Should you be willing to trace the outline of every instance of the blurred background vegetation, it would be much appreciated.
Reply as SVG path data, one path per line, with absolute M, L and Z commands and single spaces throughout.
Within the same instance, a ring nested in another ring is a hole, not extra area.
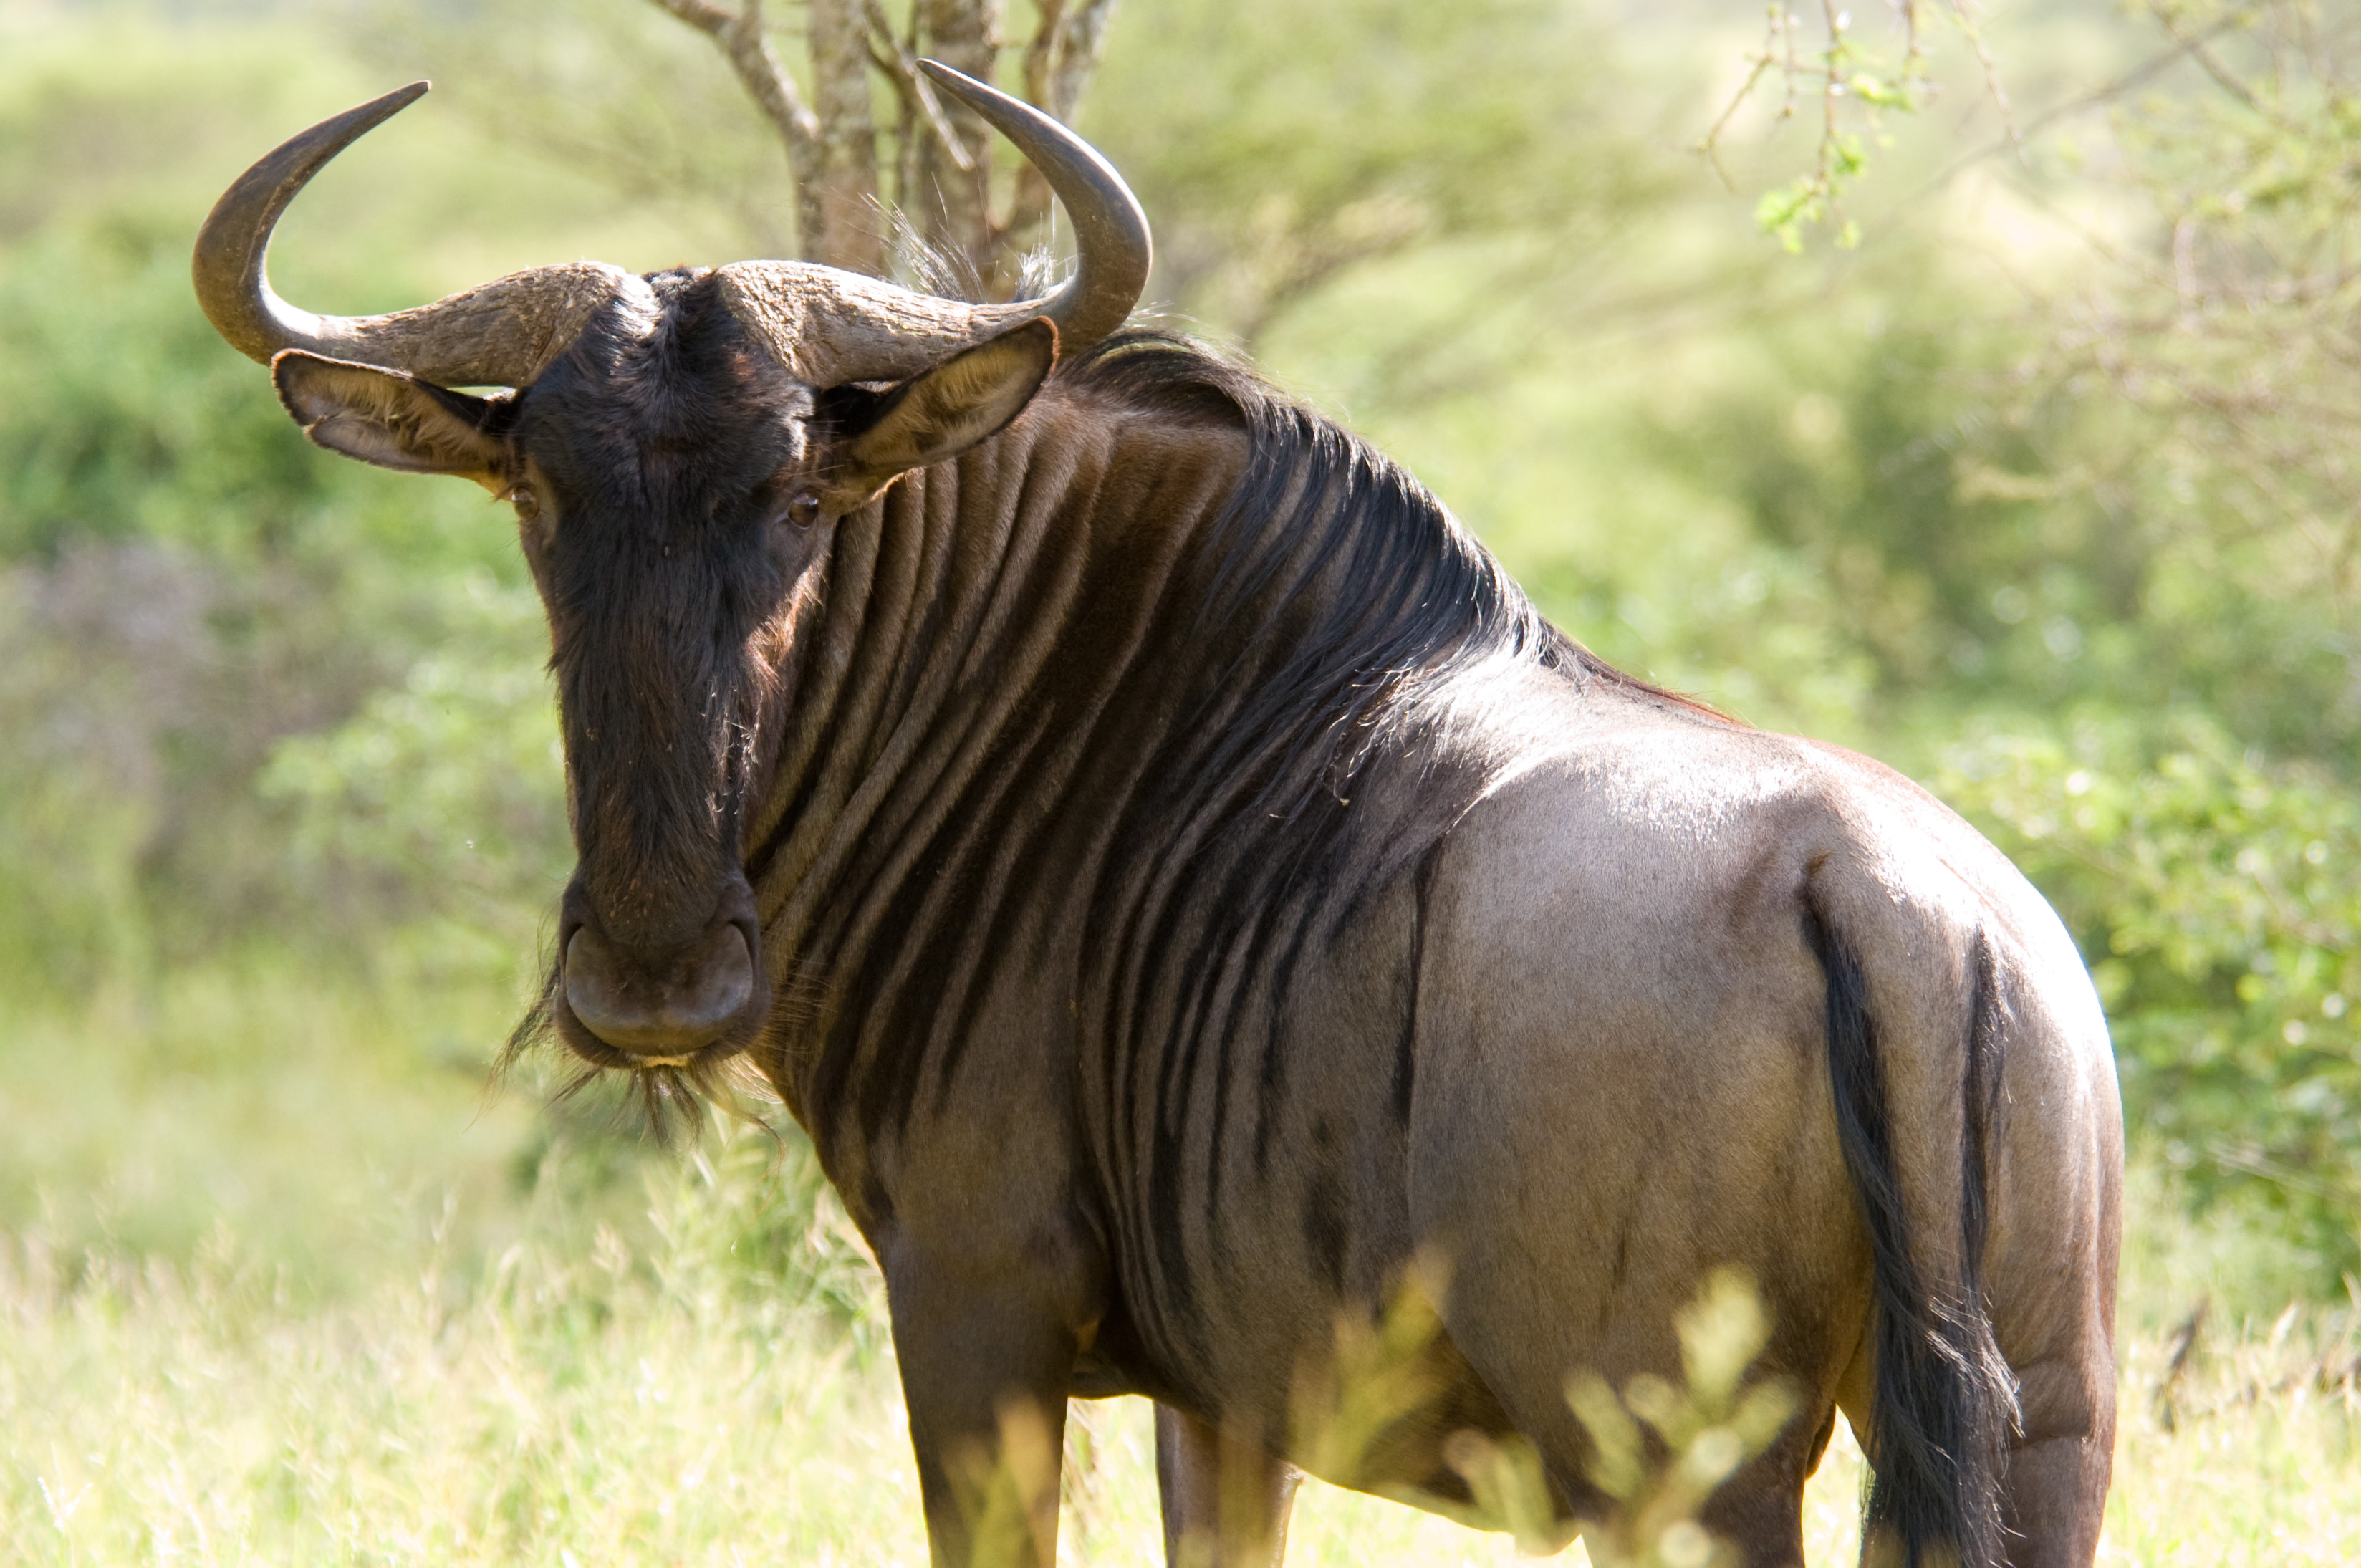
M 1078 121 L 1133 181 L 1157 225 L 1162 307 L 1400 456 L 1499 553 L 1562 626 L 1622 665 L 1760 724 L 1832 738 L 1922 779 L 2017 858 L 2081 943 L 2113 1020 L 2137 1167 L 2134 1319 L 2177 1321 L 2202 1292 L 2235 1314 L 2361 1291 L 2361 645 L 2356 641 L 2361 409 L 2361 13 L 2292 0 L 2071 0 L 1995 7 L 1978 40 L 1925 20 L 1924 65 L 1881 14 L 1851 19 L 1841 117 L 1822 116 L 1827 82 L 1774 64 L 1700 158 L 1695 149 L 1764 49 L 1761 15 L 1733 0 L 1335 0 L 1321 5 L 1124 0 Z M 537 937 L 569 864 L 540 618 L 501 511 L 467 485 L 401 479 L 313 451 L 193 306 L 186 264 L 194 227 L 226 181 L 290 130 L 419 73 L 437 94 L 340 160 L 283 225 L 274 275 L 291 299 L 348 313 L 420 302 L 510 268 L 587 254 L 641 269 L 783 252 L 795 232 L 786 162 L 718 50 L 646 0 L 456 4 L 0 0 L 0 1219 L 22 1279 L 204 1261 L 225 1235 L 293 1301 L 343 1301 L 419 1263 L 496 1281 L 527 1239 L 577 1259 L 680 1242 L 681 1206 L 712 1181 L 531 1076 L 487 1088 L 489 1060 L 534 981 Z M 777 1279 L 874 1334 L 840 1227 L 795 1148 L 729 1145 L 738 1180 L 774 1187 L 689 1250 Z

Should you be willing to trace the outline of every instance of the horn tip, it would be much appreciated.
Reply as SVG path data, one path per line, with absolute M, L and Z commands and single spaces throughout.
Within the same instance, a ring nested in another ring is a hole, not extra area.
M 412 104 L 431 91 L 431 81 L 421 79 L 374 98 L 314 128 L 322 132 L 333 126 L 345 132 L 344 139 L 335 144 L 336 151 Z

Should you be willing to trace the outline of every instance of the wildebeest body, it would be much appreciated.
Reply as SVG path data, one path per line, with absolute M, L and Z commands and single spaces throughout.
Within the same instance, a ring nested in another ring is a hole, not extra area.
M 1799 1487 L 1840 1404 L 1880 1468 L 1872 1541 L 1977 1562 L 2088 1562 L 2110 1453 L 2119 1120 L 2103 1020 L 2064 931 L 1998 852 L 1905 779 L 1837 749 L 1759 732 L 1617 674 L 1552 628 L 1431 496 L 1361 443 L 1191 346 L 1144 334 L 1056 353 L 1056 333 L 1023 320 L 876 376 L 831 380 L 777 329 L 779 274 L 729 269 L 621 280 L 506 397 L 485 401 L 302 351 L 274 362 L 283 398 L 317 441 L 380 462 L 470 475 L 521 503 L 523 543 L 548 607 L 577 848 L 547 1009 L 569 1047 L 671 1091 L 751 1059 L 806 1128 L 883 1267 L 937 1554 L 965 1562 L 990 1534 L 979 1461 L 1009 1464 L 1022 1551 L 1048 1554 L 1057 1505 L 1020 1451 L 1054 1439 L 1067 1394 L 1148 1393 L 1163 1404 L 1168 1521 L 1215 1534 L 1224 1561 L 1268 1558 L 1293 1458 L 1349 1485 L 1466 1499 L 1455 1433 L 1521 1434 L 1539 1450 L 1560 1508 L 1610 1515 L 1565 1391 L 1569 1376 L 1678 1372 L 1673 1318 L 1711 1269 L 1734 1264 L 1759 1282 L 1774 1330 L 1759 1370 L 1800 1390 L 1798 1416 L 1706 1509 L 1754 1563 L 1796 1560 Z M 1375 1324 L 1432 1310 L 1436 1332 L 1400 1343 L 1419 1394 L 1341 1449 L 1317 1429 Z
M 2003 1321 L 2021 1375 L 2054 1357 L 2069 1430 L 2092 1424 L 2111 1080 L 2103 1026 L 2056 920 L 1988 845 L 1905 781 L 1848 753 L 1751 730 L 1620 677 L 1554 635 L 1434 503 L 1384 462 L 1186 348 L 1146 339 L 1060 371 L 1015 426 L 952 464 L 914 475 L 824 540 L 765 733 L 793 729 L 752 817 L 746 863 L 787 1000 L 762 1048 L 902 1299 L 945 1274 L 961 1301 L 1015 1287 L 1072 1348 L 1074 1392 L 1142 1392 L 1286 1453 L 1301 1378 L 1334 1352 L 1336 1322 L 1382 1315 L 1422 1251 L 1448 1265 L 1434 1400 L 1385 1445 L 1391 1469 L 1335 1479 L 1457 1492 L 1439 1445 L 1455 1429 L 1521 1430 L 1554 1456 L 1577 1503 L 1581 1443 L 1560 1388 L 1578 1365 L 1621 1376 L 1674 1361 L 1671 1318 L 1711 1266 L 1739 1263 L 1762 1281 L 1779 1329 L 1765 1366 L 1818 1399 L 1762 1464 L 1784 1498 L 1864 1343 L 1870 1251 L 1836 1136 L 1826 1036 L 1828 976 L 1807 927 L 1823 920 L 1861 955 L 1916 1212 L 1958 1212 L 1960 1098 L 1980 942 L 1993 951 L 2011 1016 L 2002 1102 L 2064 1111 L 2000 1118 L 1998 1290 L 2029 1207 L 2045 1264 L 2086 1283 L 2084 1293 Z

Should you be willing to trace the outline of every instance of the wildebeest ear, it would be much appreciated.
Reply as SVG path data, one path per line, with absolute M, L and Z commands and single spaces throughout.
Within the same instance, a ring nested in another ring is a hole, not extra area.
M 866 502 L 899 474 L 953 457 L 1001 430 L 1017 416 L 1046 378 L 1057 356 L 1057 331 L 1050 321 L 1037 318 L 955 355 L 886 392 L 862 426 L 845 438 L 821 499 L 829 512 L 846 512 Z
M 313 442 L 325 448 L 382 466 L 403 471 L 462 476 L 497 490 L 504 488 L 505 445 L 487 430 L 497 406 L 487 400 L 440 388 L 406 374 L 287 349 L 272 358 L 271 371 L 281 402 Z

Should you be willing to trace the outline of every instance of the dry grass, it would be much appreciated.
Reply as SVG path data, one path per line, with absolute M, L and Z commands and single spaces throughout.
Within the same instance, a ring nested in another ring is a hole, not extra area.
M 0 1556 L 16 1563 L 913 1563 L 926 1555 L 889 1357 L 826 1309 L 764 1299 L 714 1240 L 660 1211 L 646 1251 L 603 1227 L 573 1256 L 534 1243 L 511 1248 L 485 1274 L 462 1280 L 429 1258 L 415 1277 L 359 1300 L 300 1309 L 280 1278 L 222 1237 L 183 1265 L 55 1256 L 36 1237 L 15 1240 L 0 1288 Z M 2123 1563 L 2349 1563 L 2361 1559 L 2353 1316 L 2317 1309 L 2203 1347 L 2167 1387 L 2171 1343 L 2153 1333 L 2127 1346 L 2124 1428 L 2106 1560 Z M 1126 1564 L 1157 1560 L 1150 1441 L 1144 1406 L 1081 1407 L 1071 1434 L 1068 1560 Z M 1512 1545 L 1377 1500 L 1312 1486 L 1303 1498 L 1291 1560 L 1300 1564 L 1506 1563 Z M 1813 1561 L 1852 1561 L 1859 1453 L 1841 1437 L 1808 1499 Z
M 27 1190 L 26 1148 L 71 1154 L 38 1203 L 17 1203 L 0 1236 L 0 1562 L 28 1564 L 488 1564 L 923 1563 L 926 1550 L 876 1286 L 797 1158 L 745 1135 L 684 1163 L 649 1162 L 597 1190 L 599 1161 L 582 1155 L 544 1163 L 539 1182 L 509 1178 L 544 1134 L 512 1109 L 471 1123 L 480 1080 L 440 1068 L 398 1069 L 390 1039 L 414 1037 L 419 1020 L 353 1005 L 226 1004 L 204 989 L 110 1021 L 105 1060 L 66 1070 L 80 1040 L 58 1020 L 0 1019 L 0 1176 Z M 2235 1287 L 2288 1272 L 2235 1223 L 2191 1226 L 2155 1179 L 2139 1183 L 2123 1368 L 2124 1420 L 2105 1561 L 2144 1564 L 2361 1563 L 2361 1446 L 2356 1446 L 2356 1313 L 2326 1303 L 2241 1317 Z M 1143 1565 L 1158 1560 L 1149 1427 L 1141 1403 L 1079 1406 L 1069 1433 L 1067 1562 Z M 1300 1503 L 1292 1563 L 1506 1563 L 1513 1545 L 1391 1504 L 1311 1484 Z M 1812 1561 L 1852 1562 L 1861 1461 L 1843 1432 L 1806 1498 Z M 2175 1373 L 2176 1320 L 2202 1289 L 2221 1303 Z M 396 1180 L 401 1136 L 441 1122 L 452 1131 Z M 233 1014 L 246 1055 L 190 1052 Z M 189 1184 L 204 1171 L 248 1199 L 228 1204 Z M 435 1179 L 453 1195 L 446 1206 L 399 1201 Z M 375 1094 L 342 1114 L 338 1085 Z

